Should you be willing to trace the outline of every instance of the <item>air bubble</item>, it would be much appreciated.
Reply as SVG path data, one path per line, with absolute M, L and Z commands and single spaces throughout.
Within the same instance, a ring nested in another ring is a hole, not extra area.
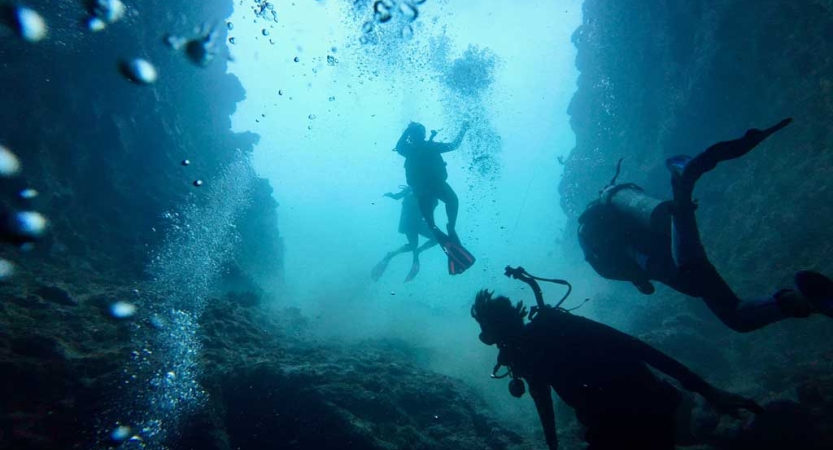
M 122 301 L 114 302 L 110 307 L 110 313 L 114 318 L 121 319 L 130 318 L 136 314 L 138 308 L 134 304 Z
M 234 29 L 234 26 L 232 22 L 228 22 L 227 25 L 227 30 L 231 31 L 232 30 Z
M 158 77 L 157 69 L 148 61 L 140 58 L 138 58 L 131 61 L 123 63 L 121 67 L 124 75 L 131 81 L 138 84 L 148 85 L 154 83 Z
M 45 38 L 47 33 L 47 27 L 45 21 L 38 13 L 31 9 L 24 7 L 17 7 L 14 11 L 14 17 L 17 27 L 18 34 L 25 40 L 31 42 L 37 42 Z
M 16 155 L 4 146 L 0 145 L 0 176 L 8 177 L 16 175 L 20 169 L 20 162 Z
M 30 200 L 36 198 L 39 194 L 37 190 L 31 188 L 27 188 L 20 191 L 18 195 L 19 195 L 19 197 L 26 200 Z
M 230 37 L 228 40 L 230 44 L 235 45 L 236 43 L 236 38 L 234 37 Z
M 5 281 L 9 279 L 13 276 L 15 271 L 15 267 L 13 263 L 4 259 L 0 259 L 0 282 Z
M 203 181 L 198 179 L 196 180 L 194 180 L 192 184 L 196 187 L 201 187 L 203 185 Z
M 264 29 L 266 28 L 262 29 L 262 35 L 265 36 L 269 36 L 270 32 L 266 29 Z
M 316 115 L 315 114 L 311 114 L 307 117 L 311 120 L 315 120 L 316 119 Z
M 297 55 L 296 57 L 294 57 L 293 61 L 297 63 L 298 61 L 299 63 L 300 59 Z

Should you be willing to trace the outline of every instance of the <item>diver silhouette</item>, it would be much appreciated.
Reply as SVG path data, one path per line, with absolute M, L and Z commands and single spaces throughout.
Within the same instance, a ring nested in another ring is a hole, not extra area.
M 407 159 L 404 164 L 407 183 L 413 190 L 418 202 L 420 210 L 429 228 L 443 250 L 448 256 L 448 272 L 453 275 L 462 273 L 474 264 L 475 259 L 462 245 L 456 231 L 456 225 L 459 206 L 457 195 L 447 182 L 448 174 L 442 154 L 456 150 L 460 145 L 469 127 L 468 123 L 464 124 L 454 141 L 447 143 L 433 142 L 434 132 L 429 140 L 425 140 L 426 130 L 422 124 L 411 122 L 401 136 L 394 150 Z M 448 234 L 442 232 L 435 223 L 434 214 L 438 199 L 445 204 L 448 221 L 447 228 Z
M 578 420 L 586 427 L 585 439 L 589 450 L 624 449 L 673 450 L 676 439 L 676 413 L 683 397 L 678 389 L 654 375 L 649 366 L 679 381 L 686 390 L 700 394 L 721 412 L 731 414 L 743 409 L 758 413 L 763 409 L 754 401 L 712 386 L 679 362 L 642 341 L 608 326 L 573 314 L 560 307 L 567 295 L 554 307 L 545 304 L 538 280 L 570 285 L 562 280 L 547 280 L 531 276 L 522 268 L 506 267 L 506 275 L 527 283 L 535 294 L 537 305 L 530 308 L 528 324 L 524 322 L 527 312 L 521 301 L 513 305 L 509 298 L 502 296 L 494 297 L 492 292 L 481 290 L 476 297 L 470 313 L 481 327 L 480 340 L 487 345 L 496 345 L 500 351 L 492 374 L 494 378 L 511 377 L 510 392 L 514 397 L 521 397 L 526 389 L 525 380 L 536 406 L 549 450 L 558 448 L 555 418 L 550 388 L 568 405 L 574 409 Z M 497 374 L 501 367 L 508 368 L 504 375 Z
M 386 254 L 384 258 L 372 269 L 371 277 L 375 282 L 381 277 L 391 259 L 401 253 L 412 252 L 413 256 L 411 269 L 404 281 L 411 281 L 418 273 L 420 269 L 419 254 L 423 251 L 435 246 L 437 242 L 421 214 L 417 199 L 409 186 L 400 186 L 400 192 L 394 194 L 390 192 L 384 194 L 384 196 L 395 200 L 402 200 L 402 205 L 398 231 L 407 237 L 408 242 L 401 247 Z M 421 246 L 417 246 L 420 234 L 429 240 Z M 437 203 L 436 198 L 433 202 L 435 207 Z
M 647 196 L 641 188 L 633 184 L 616 184 L 617 173 L 595 202 L 590 203 L 579 219 L 578 238 L 586 259 L 598 274 L 607 279 L 630 281 L 645 295 L 655 292 L 651 280 L 658 281 L 686 295 L 702 298 L 715 315 L 727 326 L 738 332 L 752 331 L 786 318 L 807 316 L 817 312 L 833 317 L 833 281 L 814 271 L 799 271 L 794 278 L 796 289 L 782 289 L 767 297 L 740 299 L 708 260 L 701 241 L 695 215 L 696 204 L 692 198 L 692 191 L 700 177 L 716 167 L 720 162 L 738 158 L 748 153 L 766 138 L 790 124 L 793 119 L 786 119 L 765 130 L 749 129 L 742 138 L 716 143 L 693 158 L 683 155 L 669 158 L 665 165 L 671 173 L 673 200 L 660 201 Z

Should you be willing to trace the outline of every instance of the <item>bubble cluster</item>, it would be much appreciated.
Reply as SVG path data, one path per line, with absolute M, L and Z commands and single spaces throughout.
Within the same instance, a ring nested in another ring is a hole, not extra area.
M 126 12 L 126 8 L 124 4 L 121 0 L 96 0 L 92 6 L 92 12 L 93 16 L 89 18 L 87 25 L 90 30 L 94 32 L 103 30 L 108 26 L 118 21 L 123 18 Z

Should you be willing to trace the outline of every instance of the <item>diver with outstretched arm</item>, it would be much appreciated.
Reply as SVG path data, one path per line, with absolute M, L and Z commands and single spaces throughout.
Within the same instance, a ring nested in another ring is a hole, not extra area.
M 492 378 L 512 377 L 509 388 L 511 394 L 517 398 L 524 394 L 526 382 L 537 409 L 549 450 L 559 447 L 550 388 L 568 405 L 574 409 L 578 420 L 586 427 L 585 439 L 589 450 L 626 449 L 657 450 L 673 450 L 676 442 L 676 415 L 682 400 L 680 391 L 651 372 L 649 366 L 679 381 L 684 389 L 701 395 L 721 412 L 731 414 L 743 409 L 758 413 L 764 411 L 755 401 L 716 388 L 679 362 L 642 341 L 608 326 L 570 313 L 560 306 L 570 292 L 554 307 L 545 304 L 537 280 L 569 285 L 567 281 L 543 279 L 530 275 L 522 268 L 507 267 L 505 274 L 529 284 L 536 297 L 537 305 L 530 308 L 528 324 L 524 322 L 528 312 L 521 301 L 513 305 L 509 298 L 481 289 L 470 312 L 481 328 L 480 339 L 485 345 L 497 345 L 499 352 Z M 507 373 L 498 375 L 500 367 L 506 367 Z
M 407 184 L 412 187 L 417 198 L 423 216 L 434 236 L 449 258 L 449 274 L 460 274 L 473 265 L 476 259 L 462 246 L 456 231 L 456 225 L 459 207 L 459 202 L 456 194 L 447 181 L 448 174 L 442 154 L 456 150 L 461 144 L 469 127 L 468 123 L 464 124 L 456 138 L 450 143 L 433 142 L 433 132 L 431 139 L 426 140 L 426 128 L 421 124 L 412 122 L 402 134 L 394 150 L 406 158 L 405 166 Z M 442 232 L 435 223 L 434 214 L 438 200 L 445 204 L 448 219 L 447 230 L 448 234 Z
M 381 277 L 391 259 L 396 256 L 403 253 L 412 252 L 413 256 L 411 269 L 404 281 L 408 282 L 414 279 L 420 270 L 419 254 L 423 251 L 438 245 L 421 214 L 417 200 L 409 186 L 400 186 L 401 190 L 397 193 L 386 192 L 383 196 L 396 200 L 402 200 L 402 205 L 398 231 L 407 237 L 408 242 L 401 247 L 386 254 L 384 258 L 372 269 L 371 277 L 375 282 Z M 424 236 L 427 240 L 423 245 L 418 246 L 419 235 Z M 434 200 L 435 206 L 438 201 Z
M 715 144 L 693 158 L 684 155 L 668 158 L 666 165 L 671 174 L 673 200 L 662 202 L 645 195 L 642 189 L 632 184 L 615 184 L 615 178 L 602 192 L 599 200 L 592 202 L 579 219 L 578 238 L 587 260 L 599 275 L 609 279 L 631 281 L 642 293 L 649 295 L 655 292 L 651 280 L 658 281 L 684 294 L 701 298 L 724 324 L 738 332 L 752 331 L 789 317 L 806 317 L 817 312 L 833 317 L 833 281 L 819 273 L 811 271 L 796 272 L 794 280 L 796 289 L 782 289 L 767 297 L 740 299 L 708 260 L 701 241 L 695 215 L 697 205 L 691 197 L 697 181 L 721 162 L 742 157 L 768 137 L 790 124 L 792 120 L 786 119 L 764 130 L 750 129 L 741 138 Z

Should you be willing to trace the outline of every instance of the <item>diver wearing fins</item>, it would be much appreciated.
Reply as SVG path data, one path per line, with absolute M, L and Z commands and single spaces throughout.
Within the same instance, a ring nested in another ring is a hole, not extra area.
M 498 345 L 498 361 L 492 373 L 493 378 L 512 377 L 508 390 L 514 397 L 521 397 L 526 389 L 525 380 L 536 406 L 549 450 L 555 450 L 558 446 L 554 413 L 550 387 L 568 405 L 574 409 L 578 420 L 586 427 L 585 439 L 589 450 L 624 449 L 673 450 L 676 440 L 676 414 L 682 401 L 681 391 L 651 373 L 649 366 L 679 381 L 686 390 L 698 393 L 721 412 L 731 414 L 743 409 L 758 413 L 763 409 L 752 400 L 716 388 L 674 359 L 638 339 L 600 323 L 572 314 L 560 306 L 570 293 L 571 287 L 567 281 L 533 277 L 522 268 L 507 267 L 505 275 L 528 283 L 535 295 L 537 304 L 530 309 L 529 322 L 525 324 L 527 310 L 520 301 L 513 306 L 509 298 L 502 296 L 494 298 L 492 292 L 485 290 L 478 292 L 470 314 L 481 326 L 480 340 L 487 345 Z M 555 307 L 545 305 L 541 289 L 536 280 L 552 282 L 568 286 L 568 292 Z M 506 374 L 497 375 L 501 367 L 507 367 Z
M 456 194 L 447 182 L 448 174 L 442 154 L 456 150 L 461 144 L 469 125 L 465 123 L 454 141 L 447 143 L 434 142 L 433 138 L 426 140 L 426 129 L 422 124 L 411 122 L 401 136 L 394 150 L 406 158 L 405 167 L 407 184 L 412 187 L 423 216 L 432 233 L 448 257 L 449 274 L 453 275 L 462 273 L 474 264 L 475 258 L 462 246 L 456 231 L 456 224 L 459 206 Z M 442 232 L 437 226 L 434 219 L 434 212 L 438 199 L 445 204 L 448 221 L 447 228 L 448 234 Z
M 665 165 L 671 173 L 673 200 L 663 202 L 647 196 L 640 187 L 633 184 L 616 184 L 619 170 L 597 200 L 591 203 L 579 218 L 578 238 L 586 259 L 598 274 L 607 279 L 630 281 L 645 295 L 655 292 L 651 280 L 658 281 L 686 295 L 702 298 L 715 315 L 728 327 L 739 332 L 749 332 L 789 317 L 806 317 L 814 313 L 821 313 L 833 317 L 833 281 L 818 272 L 798 271 L 794 278 L 795 289 L 782 289 L 767 297 L 744 299 L 738 297 L 709 261 L 701 242 L 695 215 L 696 204 L 692 197 L 693 188 L 700 177 L 716 167 L 720 162 L 738 158 L 748 153 L 766 138 L 790 124 L 793 119 L 786 119 L 765 130 L 749 129 L 742 138 L 716 143 L 693 158 L 683 155 L 669 158 Z
M 396 250 L 390 252 L 372 269 L 371 277 L 375 282 L 381 277 L 391 259 L 400 254 L 408 252 L 413 252 L 411 269 L 404 281 L 408 282 L 414 279 L 420 270 L 419 254 L 423 251 L 435 246 L 437 242 L 427 225 L 420 211 L 417 199 L 413 193 L 413 189 L 408 186 L 400 186 L 400 192 L 394 194 L 390 192 L 384 194 L 384 196 L 395 200 L 402 200 L 402 204 L 398 231 L 407 237 L 408 242 Z M 424 236 L 427 240 L 422 246 L 418 246 L 419 236 Z M 435 198 L 433 202 L 435 208 L 438 203 Z

